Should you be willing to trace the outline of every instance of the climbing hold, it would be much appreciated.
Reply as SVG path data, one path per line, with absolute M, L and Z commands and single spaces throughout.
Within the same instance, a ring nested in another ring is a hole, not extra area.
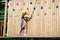
M 46 15 L 46 12 L 43 14 Z
M 36 1 L 37 1 L 38 0 L 36 0 Z
M 41 8 L 42 9 L 43 9 L 42 5 Z
M 37 2 L 37 4 L 40 4 L 40 2 Z
M 55 15 L 55 12 L 51 13 L 54 15 Z
M 23 2 L 23 5 L 25 5 L 25 2 Z
M 28 6 L 27 9 L 28 10 L 29 10 Z
M 49 4 L 48 9 L 51 9 L 51 5 L 50 6 Z
M 12 10 L 15 11 L 15 9 Z
M 16 5 L 19 5 L 17 2 Z
M 45 5 L 47 3 L 45 0 Z
M 37 16 L 39 16 L 39 13 L 37 13 Z
M 39 4 L 40 4 L 40 1 L 36 0 L 36 3 Z
M 55 0 L 52 0 L 52 2 L 55 2 Z
M 20 16 L 18 15 L 20 14 L 16 14 L 16 17 Z
M 29 3 L 32 4 L 32 2 Z
M 10 6 L 13 6 L 13 2 L 11 0 L 10 2 Z
M 35 6 L 34 9 L 35 10 L 36 10 Z
M 44 0 L 45 5 L 47 2 Z
M 58 6 L 57 4 L 56 8 L 60 7 Z

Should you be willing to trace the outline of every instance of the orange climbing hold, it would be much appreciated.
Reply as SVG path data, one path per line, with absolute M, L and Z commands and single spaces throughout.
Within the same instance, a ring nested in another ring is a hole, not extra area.
M 25 2 L 23 2 L 23 5 L 25 5 Z

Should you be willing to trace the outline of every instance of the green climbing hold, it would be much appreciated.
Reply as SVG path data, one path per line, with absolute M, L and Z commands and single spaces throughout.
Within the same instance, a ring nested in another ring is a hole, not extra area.
M 29 3 L 32 4 L 32 2 Z

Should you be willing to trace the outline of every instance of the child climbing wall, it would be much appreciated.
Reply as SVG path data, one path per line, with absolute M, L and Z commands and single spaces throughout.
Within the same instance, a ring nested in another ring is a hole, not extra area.
M 13 1 L 9 1 L 8 4 L 8 26 L 7 35 L 10 36 L 17 36 L 18 31 L 19 33 L 20 28 L 20 24 L 22 12 L 23 8 L 24 9 L 28 11 L 28 15 L 30 16 L 33 12 L 32 18 L 28 23 L 28 28 L 27 32 L 28 36 L 60 36 L 60 24 L 59 26 L 60 22 L 60 17 L 59 19 L 60 15 L 60 11 L 59 13 L 60 7 L 60 0 L 11 0 Z M 23 37 L 23 33 L 22 31 L 22 35 Z

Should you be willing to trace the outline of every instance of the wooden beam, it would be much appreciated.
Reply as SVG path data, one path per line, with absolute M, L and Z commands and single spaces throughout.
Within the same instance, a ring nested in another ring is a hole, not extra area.
M 5 8 L 4 19 L 4 23 L 3 34 L 3 38 L 5 36 L 6 30 L 6 22 L 7 10 L 7 5 L 8 1 L 6 0 L 5 1 Z

